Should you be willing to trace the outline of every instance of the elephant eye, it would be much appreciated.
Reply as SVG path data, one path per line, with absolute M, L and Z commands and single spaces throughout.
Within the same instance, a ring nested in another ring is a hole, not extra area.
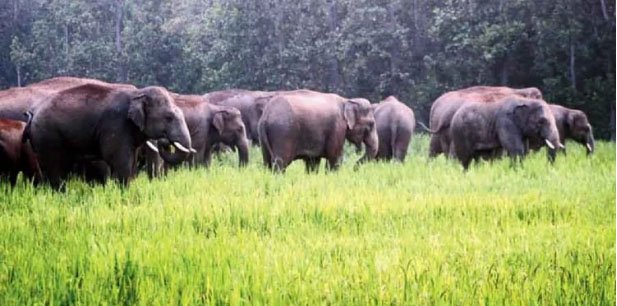
M 174 120 L 174 118 L 173 114 L 169 113 L 165 115 L 165 120 L 168 122 L 170 122 Z

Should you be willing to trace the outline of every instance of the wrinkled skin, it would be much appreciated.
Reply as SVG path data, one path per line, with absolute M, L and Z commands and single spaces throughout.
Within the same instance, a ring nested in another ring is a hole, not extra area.
M 242 120 L 246 128 L 247 137 L 252 144 L 256 146 L 259 145 L 259 139 L 257 126 L 265 107 L 272 97 L 278 93 L 276 92 L 252 91 L 241 90 L 233 89 L 235 90 L 221 91 L 209 93 L 203 96 L 208 102 L 214 104 L 222 106 L 233 107 L 239 110 L 242 116 Z
M 595 140 L 593 134 L 592 128 L 584 112 L 577 110 L 564 107 L 559 105 L 549 104 L 552 113 L 558 130 L 561 143 L 565 145 L 567 140 L 572 140 L 584 146 L 586 149 L 588 155 L 592 154 L 595 148 Z M 531 150 L 539 150 L 545 143 L 540 139 L 530 139 L 529 144 Z M 551 155 L 549 151 L 549 158 L 555 159 L 554 153 Z
M 430 129 L 432 133 L 429 148 L 429 157 L 434 157 L 442 153 L 449 153 L 451 140 L 449 136 L 450 134 L 450 124 L 453 116 L 465 103 L 472 102 L 492 103 L 500 100 L 509 95 L 516 95 L 527 98 L 536 99 L 542 99 L 542 95 L 539 89 L 534 87 L 518 89 L 506 87 L 475 86 L 459 90 L 448 92 L 440 96 L 432 105 L 430 113 Z
M 18 174 L 21 172 L 27 180 L 37 183 L 40 179 L 40 174 L 37 159 L 28 141 L 22 141 L 23 132 L 26 127 L 26 122 L 7 119 L 0 119 L 0 181 L 8 180 L 12 186 L 15 186 Z
M 203 97 L 191 95 L 181 95 L 173 94 L 174 102 L 183 112 L 191 137 L 193 148 L 196 152 L 187 154 L 178 150 L 171 152 L 169 142 L 158 140 L 158 150 L 168 166 L 178 165 L 183 160 L 190 159 L 193 164 L 203 165 L 207 167 L 210 165 L 214 148 L 216 144 L 223 144 L 234 148 L 238 151 L 239 165 L 244 166 L 249 162 L 248 143 L 246 135 L 246 130 L 240 113 L 236 108 L 216 105 L 207 102 Z M 159 173 L 163 172 L 156 167 L 148 165 L 148 169 Z M 151 176 L 157 176 L 156 172 Z
M 526 153 L 526 141 L 531 138 L 539 138 L 549 142 L 555 148 L 562 147 L 554 118 L 547 103 L 542 100 L 524 98 L 517 96 L 511 96 L 501 101 L 493 103 L 471 102 L 466 104 L 458 110 L 452 119 L 452 125 L 450 129 L 454 155 L 462 164 L 466 171 L 471 161 L 489 152 L 504 150 L 514 160 L 521 160 Z
M 379 160 L 395 160 L 400 162 L 404 162 L 407 153 L 408 147 L 414 132 L 416 122 L 413 111 L 407 106 L 394 97 L 390 96 L 378 104 L 370 105 L 373 107 L 379 141 L 379 148 L 376 158 Z
M 34 150 L 37 154 L 43 178 L 55 189 L 61 189 L 74 163 L 82 161 L 104 161 L 110 168 L 112 176 L 126 186 L 135 175 L 136 151 L 148 139 L 167 139 L 172 143 L 177 142 L 187 148 L 191 148 L 190 136 L 181 110 L 175 106 L 169 93 L 162 87 L 149 87 L 136 90 L 118 89 L 108 86 L 92 84 L 86 84 L 67 89 L 56 94 L 36 111 L 30 125 L 29 135 Z
M 330 170 L 336 170 L 340 165 L 345 139 L 353 143 L 363 142 L 367 150 L 357 164 L 373 159 L 377 155 L 378 143 L 374 114 L 369 101 L 362 99 L 347 99 L 334 94 L 317 93 L 302 90 L 278 95 L 267 104 L 258 126 L 264 163 L 268 168 L 282 173 L 293 160 L 304 159 L 307 172 L 317 171 L 321 157 L 327 159 Z

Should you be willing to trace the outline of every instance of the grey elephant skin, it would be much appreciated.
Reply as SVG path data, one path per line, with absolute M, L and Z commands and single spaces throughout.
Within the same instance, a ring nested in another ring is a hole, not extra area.
M 389 96 L 378 104 L 373 104 L 374 113 L 379 141 L 379 147 L 376 160 L 395 160 L 400 162 L 404 162 L 411 139 L 414 133 L 416 123 L 413 110 L 393 96 Z
M 259 134 L 264 164 L 270 169 L 277 171 L 283 171 L 294 160 L 301 159 L 305 161 L 307 172 L 317 171 L 321 157 L 326 159 L 330 170 L 336 170 L 339 166 L 342 155 L 345 138 L 353 143 L 363 142 L 366 148 L 365 153 L 358 163 L 373 159 L 377 155 L 378 139 L 375 123 L 374 113 L 367 99 L 347 99 L 334 94 L 319 93 L 303 90 L 276 95 L 266 106 L 258 125 Z
M 86 84 L 67 89 L 56 94 L 36 111 L 30 123 L 29 134 L 33 148 L 38 157 L 43 179 L 56 189 L 61 189 L 73 164 L 78 161 L 91 160 L 103 160 L 111 169 L 111 175 L 126 186 L 135 174 L 136 150 L 148 139 L 167 139 L 172 143 L 178 143 L 187 148 L 191 148 L 190 136 L 181 110 L 173 104 L 173 100 L 167 91 L 160 87 L 149 87 L 135 90 L 117 89 L 109 86 L 93 84 Z
M 509 95 L 516 95 L 527 98 L 538 99 L 542 99 L 542 94 L 539 89 L 533 87 L 517 89 L 506 87 L 482 86 L 476 86 L 445 93 L 435 100 L 431 107 L 430 114 L 430 127 L 431 137 L 429 147 L 429 157 L 435 157 L 442 153 L 448 155 L 450 152 L 450 145 L 452 140 L 450 138 L 450 124 L 455 113 L 466 103 L 471 101 L 487 103 L 492 103 L 500 100 Z
M 218 105 L 236 108 L 241 114 L 243 122 L 246 128 L 247 137 L 253 146 L 259 145 L 259 139 L 257 126 L 266 105 L 277 92 L 257 91 L 242 90 L 236 89 L 232 89 L 230 90 L 218 91 L 209 93 L 204 95 L 204 99 L 210 103 Z
M 541 139 L 553 150 L 562 146 L 554 118 L 547 103 L 542 100 L 524 98 L 517 96 L 509 96 L 501 101 L 494 103 L 472 102 L 467 103 L 458 110 L 452 119 L 450 130 L 454 154 L 466 171 L 471 161 L 478 158 L 488 152 L 503 150 L 513 159 L 522 159 L 526 152 L 526 144 L 529 139 Z
M 16 120 L 4 119 L 0 119 L 0 180 L 8 180 L 12 186 L 15 186 L 19 172 L 28 180 L 37 183 L 40 179 L 40 175 L 37 158 L 30 145 L 29 141 L 23 141 L 23 133 L 26 127 L 26 122 Z
M 138 89 L 131 84 L 113 84 L 94 79 L 71 77 L 56 77 L 35 83 L 29 85 L 25 87 L 16 87 L 0 91 L 0 118 L 8 119 L 21 120 L 25 119 L 23 114 L 28 111 L 33 111 L 50 96 L 62 90 L 86 84 L 95 84 L 105 86 L 110 86 L 121 89 Z
M 567 140 L 572 140 L 584 146 L 586 149 L 588 155 L 592 154 L 595 149 L 595 141 L 592 128 L 585 113 L 579 110 L 569 108 L 559 105 L 553 104 L 549 104 L 552 113 L 558 130 L 561 143 L 566 145 Z M 535 150 L 539 150 L 544 145 L 544 141 L 541 139 L 530 140 L 530 149 Z
M 189 153 L 178 150 L 171 152 L 169 142 L 164 139 L 158 141 L 158 150 L 161 156 L 168 166 L 174 166 L 187 159 L 194 165 L 202 165 L 208 167 L 211 162 L 214 145 L 221 143 L 236 149 L 238 153 L 239 165 L 244 166 L 249 162 L 248 143 L 246 135 L 246 129 L 239 111 L 232 107 L 216 105 L 208 102 L 201 96 L 172 94 L 176 106 L 182 111 L 190 133 L 194 152 Z M 153 165 L 154 156 L 150 151 L 149 155 L 148 170 L 156 172 L 148 176 L 153 177 L 162 172 L 160 166 Z M 144 150 L 151 150 L 145 146 Z

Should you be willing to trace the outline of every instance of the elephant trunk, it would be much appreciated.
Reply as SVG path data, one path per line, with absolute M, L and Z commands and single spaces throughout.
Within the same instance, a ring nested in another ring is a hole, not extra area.
M 167 133 L 167 138 L 160 139 L 158 140 L 159 152 L 165 162 L 172 165 L 176 165 L 188 159 L 194 152 L 191 145 L 191 137 L 186 123 L 182 121 L 179 129 L 173 129 Z M 175 147 L 174 152 L 171 152 L 171 146 Z
M 551 136 L 545 138 L 544 140 L 548 150 L 548 159 L 552 164 L 555 160 L 557 151 L 565 149 L 564 145 L 561 142 L 559 138 L 558 133 L 551 133 Z
M 182 149 L 178 148 L 175 144 L 176 142 L 172 145 L 177 148 L 172 152 L 171 148 L 172 144 L 169 140 L 165 139 L 158 140 L 158 147 L 159 153 L 162 159 L 167 163 L 171 165 L 177 165 L 186 160 L 193 154 L 190 149 L 186 150 L 186 146 Z
M 595 148 L 595 140 L 592 132 L 590 130 L 586 138 L 585 144 L 588 156 L 592 154 L 594 152 Z
M 249 160 L 249 151 L 248 147 L 249 147 L 248 141 L 246 138 L 242 138 L 237 142 L 236 147 L 238 152 L 239 164 L 240 167 L 243 167 L 247 165 Z
M 367 132 L 363 140 L 365 147 L 365 154 L 357 161 L 357 165 L 365 162 L 375 158 L 377 154 L 378 150 L 378 138 L 377 131 L 374 126 L 369 132 Z

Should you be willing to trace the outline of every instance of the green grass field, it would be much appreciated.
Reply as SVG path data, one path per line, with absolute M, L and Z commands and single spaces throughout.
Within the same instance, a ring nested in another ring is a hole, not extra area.
M 13 190 L 0 190 L 0 305 L 137 304 L 144 305 L 197 304 L 220 305 L 306 305 L 325 304 L 358 305 L 486 304 L 615 305 L 615 144 L 599 142 L 594 157 L 586 158 L 583 147 L 570 143 L 567 156 L 560 155 L 555 165 L 548 165 L 544 152 L 529 156 L 522 167 L 511 168 L 508 160 L 475 165 L 465 174 L 458 163 L 442 158 L 427 160 L 427 138 L 416 137 L 406 164 L 372 163 L 353 171 L 354 154 L 349 155 L 340 172 L 305 175 L 303 163 L 295 162 L 283 176 L 270 173 L 263 168 L 258 150 L 251 151 L 251 166 L 237 170 L 234 154 L 220 158 L 210 169 L 180 170 L 151 183 L 141 174 L 126 191 L 113 184 L 92 187 L 73 180 L 64 194 L 22 185 Z

